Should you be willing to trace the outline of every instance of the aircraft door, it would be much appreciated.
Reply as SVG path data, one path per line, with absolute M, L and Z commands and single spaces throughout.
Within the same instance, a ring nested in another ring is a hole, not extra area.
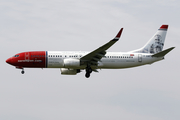
M 25 60 L 29 60 L 29 52 L 25 52 Z
M 138 61 L 141 62 L 142 62 L 142 54 L 139 54 L 138 57 Z

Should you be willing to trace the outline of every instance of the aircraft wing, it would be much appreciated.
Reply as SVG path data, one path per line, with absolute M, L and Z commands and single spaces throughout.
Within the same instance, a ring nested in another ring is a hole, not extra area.
M 123 28 L 121 28 L 121 29 L 118 33 L 115 38 L 111 40 L 107 43 L 93 51 L 89 53 L 81 58 L 80 57 L 81 65 L 87 64 L 92 65 L 97 65 L 98 61 L 100 61 L 102 57 L 106 54 L 106 50 L 110 48 L 112 45 L 118 41 L 120 37 L 123 30 Z

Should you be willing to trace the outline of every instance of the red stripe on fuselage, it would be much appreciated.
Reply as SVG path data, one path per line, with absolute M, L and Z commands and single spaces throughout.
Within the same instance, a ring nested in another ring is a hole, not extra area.
M 35 51 L 31 52 L 23 52 L 15 55 L 20 55 L 17 57 L 12 57 L 11 62 L 12 60 L 12 65 L 17 66 L 25 67 L 34 68 L 45 68 L 46 66 L 46 51 Z

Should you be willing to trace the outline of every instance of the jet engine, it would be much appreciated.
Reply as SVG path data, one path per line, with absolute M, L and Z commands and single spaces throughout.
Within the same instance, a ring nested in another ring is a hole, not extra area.
M 61 74 L 64 75 L 75 75 L 80 72 L 80 69 L 75 69 L 65 68 L 61 68 Z
M 80 61 L 81 60 L 77 59 L 67 58 L 69 59 L 64 59 L 64 67 L 66 68 L 70 68 L 79 67 L 80 65 Z

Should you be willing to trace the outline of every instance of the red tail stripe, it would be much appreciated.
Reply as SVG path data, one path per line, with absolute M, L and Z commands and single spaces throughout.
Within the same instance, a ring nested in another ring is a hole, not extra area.
M 163 25 L 159 28 L 162 29 L 168 29 L 168 25 Z

